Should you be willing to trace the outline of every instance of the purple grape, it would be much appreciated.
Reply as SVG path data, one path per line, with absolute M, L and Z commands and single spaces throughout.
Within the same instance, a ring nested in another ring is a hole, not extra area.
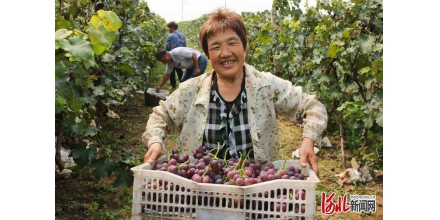
M 244 174 L 249 177 L 251 177 L 253 173 L 250 169 L 246 169 L 245 171 L 244 169 Z
M 211 161 L 211 158 L 208 156 L 204 156 L 203 159 L 205 165 L 209 165 Z
M 260 162 L 256 162 L 254 165 L 254 169 L 258 169 L 261 170 L 261 163 Z
M 209 176 L 204 176 L 202 180 L 203 183 L 211 183 L 212 180 L 211 179 Z
M 218 160 L 212 160 L 211 163 L 211 167 L 214 168 L 219 168 L 219 164 Z
M 192 180 L 195 182 L 196 182 L 200 183 L 201 181 L 201 176 L 197 174 L 195 174 L 192 176 Z
M 174 159 L 170 159 L 169 164 L 170 165 L 177 165 L 178 161 L 177 160 L 173 158 Z
M 245 180 L 244 182 L 243 178 L 239 177 L 235 179 L 235 181 L 236 185 L 240 186 L 244 186 L 245 184 Z
M 250 177 L 249 179 L 251 184 L 256 184 L 257 183 L 257 179 L 253 177 Z
M 228 172 L 227 175 L 228 179 L 233 179 L 233 178 L 236 173 L 236 171 L 234 170 L 232 170 Z
M 187 175 L 187 170 L 182 170 L 184 169 L 180 170 L 180 176 L 185 177 L 186 179 Z
M 272 168 L 270 168 L 267 170 L 267 174 L 272 174 L 272 175 L 276 173 L 276 170 Z
M 199 162 L 196 166 L 197 169 L 201 170 L 205 168 L 205 163 L 201 162 Z
M 247 185 L 245 186 L 252 185 L 251 180 L 250 182 L 250 178 L 245 178 L 244 180 L 244 184 Z M 237 182 L 237 181 L 236 180 L 236 182 Z M 237 183 L 237 185 L 238 185 L 238 184 Z
M 197 170 L 197 175 L 198 173 L 201 177 L 203 175 L 205 171 L 203 170 Z
M 174 174 L 177 174 L 178 172 L 178 167 L 175 165 L 170 165 L 168 168 L 168 172 L 170 172 Z
M 182 168 L 182 170 L 186 170 L 185 171 L 189 170 L 190 166 L 189 168 L 189 164 L 185 164 Z
M 174 159 L 177 161 L 179 160 L 179 155 L 177 154 L 173 154 L 172 157 Z
M 279 174 L 282 175 L 280 176 L 287 175 L 287 170 L 282 170 L 280 172 L 279 170 Z
M 203 154 L 201 153 L 197 153 L 195 156 L 196 159 L 202 159 L 203 158 Z
M 254 174 L 257 176 L 259 176 L 261 171 L 258 169 L 254 169 Z

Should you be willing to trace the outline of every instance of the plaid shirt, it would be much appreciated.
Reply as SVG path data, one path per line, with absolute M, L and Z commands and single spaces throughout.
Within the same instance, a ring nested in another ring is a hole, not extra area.
M 236 99 L 232 102 L 232 108 L 228 111 L 226 102 L 221 97 L 218 92 L 216 81 L 216 75 L 214 72 L 213 80 L 213 84 L 211 91 L 209 110 L 208 118 L 204 133 L 203 143 L 206 147 L 217 150 L 219 142 L 221 149 L 217 157 L 223 158 L 228 148 L 229 148 L 229 154 L 227 154 L 225 159 L 242 157 L 245 158 L 249 150 L 252 149 L 252 140 L 248 123 L 247 102 L 246 93 L 244 87 L 244 76 L 243 79 L 242 88 L 240 93 Z M 253 152 L 248 156 L 253 159 Z

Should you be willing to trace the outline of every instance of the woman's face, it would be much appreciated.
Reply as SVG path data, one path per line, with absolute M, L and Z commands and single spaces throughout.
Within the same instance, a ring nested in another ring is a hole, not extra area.
M 211 64 L 212 68 L 217 72 L 219 78 L 231 78 L 241 77 L 243 72 L 243 67 L 247 51 L 243 47 L 243 45 L 238 35 L 231 29 L 228 29 L 224 32 L 218 31 L 211 36 L 208 40 L 208 51 Z

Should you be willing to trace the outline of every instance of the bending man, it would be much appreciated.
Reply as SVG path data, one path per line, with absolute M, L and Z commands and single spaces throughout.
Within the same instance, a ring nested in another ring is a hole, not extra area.
M 207 66 L 207 60 L 203 54 L 196 50 L 191 48 L 185 47 L 178 47 L 168 52 L 162 49 L 158 50 L 155 55 L 158 60 L 167 65 L 166 71 L 162 78 L 162 80 L 156 89 L 156 92 L 160 93 L 160 90 L 170 77 L 174 67 L 175 68 L 186 69 L 181 80 L 183 82 L 189 79 L 203 74 Z

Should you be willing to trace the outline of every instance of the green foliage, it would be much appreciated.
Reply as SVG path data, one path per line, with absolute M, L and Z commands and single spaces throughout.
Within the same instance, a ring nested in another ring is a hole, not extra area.
M 346 146 L 354 150 L 357 155 L 364 154 L 363 159 L 381 164 L 383 146 L 382 142 L 383 124 L 383 11 L 382 0 L 370 0 L 350 2 L 337 0 L 333 1 L 318 1 L 316 7 L 308 7 L 303 13 L 299 8 L 299 0 L 274 0 L 273 5 L 274 10 L 254 13 L 246 13 L 243 17 L 247 26 L 249 47 L 246 62 L 266 71 L 275 70 L 281 70 L 283 78 L 303 87 L 305 91 L 316 95 L 325 105 L 329 114 L 329 124 L 327 128 L 328 133 L 339 135 L 339 125 L 341 124 L 345 132 Z M 338 120 L 340 114 L 343 120 Z
M 73 151 L 72 155 L 77 162 L 79 167 L 92 166 L 96 177 L 101 178 L 115 173 L 118 177 L 115 185 L 120 186 L 125 185 L 130 186 L 133 180 L 129 168 L 136 163 L 130 155 L 124 154 L 113 147 L 101 154 L 98 149 L 106 149 L 108 145 L 99 141 L 99 123 L 106 117 L 110 107 L 107 103 L 112 100 L 129 102 L 132 93 L 138 90 L 145 90 L 152 82 L 153 77 L 151 70 L 157 63 L 153 53 L 159 48 L 163 48 L 167 34 L 166 23 L 164 19 L 149 12 L 148 6 L 144 1 L 122 0 L 93 1 L 77 0 L 56 0 L 55 5 L 55 122 L 56 134 L 65 147 L 70 147 Z M 93 143 L 89 145 L 85 141 Z
M 204 22 L 205 23 L 208 19 L 210 14 L 205 14 L 200 17 L 200 18 L 190 21 L 182 21 L 178 23 L 179 27 L 178 30 L 184 34 L 186 38 L 187 44 L 189 43 L 200 49 L 201 52 L 202 50 L 199 38 L 200 28 Z

